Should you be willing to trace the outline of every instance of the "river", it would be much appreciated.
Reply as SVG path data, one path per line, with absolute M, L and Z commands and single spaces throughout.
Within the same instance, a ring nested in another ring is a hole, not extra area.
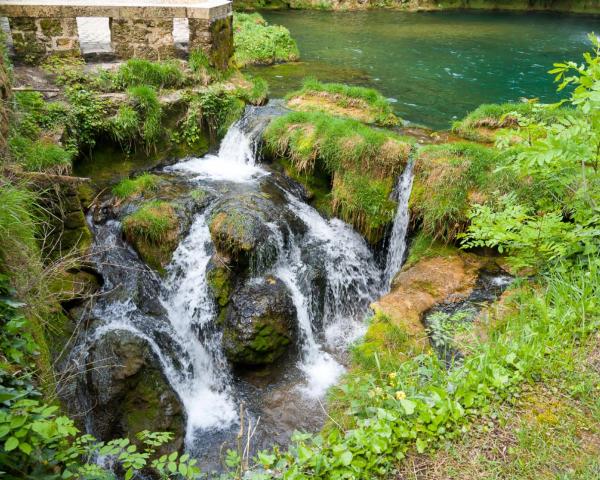
M 335 81 L 377 88 L 392 101 L 398 114 L 407 120 L 436 129 L 447 129 L 452 122 L 483 103 L 515 101 L 522 97 L 537 98 L 547 103 L 560 99 L 547 73 L 554 62 L 565 60 L 581 60 L 582 53 L 589 49 L 588 32 L 600 32 L 600 17 L 538 13 L 472 12 L 457 11 L 449 12 L 412 13 L 380 10 L 365 12 L 288 11 L 262 12 L 269 23 L 285 25 L 297 41 L 301 55 L 301 63 L 253 68 L 249 71 L 267 78 L 273 97 L 281 96 L 298 87 L 305 76 L 314 76 L 323 81 Z

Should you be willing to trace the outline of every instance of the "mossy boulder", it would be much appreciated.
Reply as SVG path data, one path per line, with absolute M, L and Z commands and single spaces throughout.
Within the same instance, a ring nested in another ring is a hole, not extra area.
M 217 250 L 221 257 L 229 259 L 230 265 L 238 272 L 248 271 L 255 274 L 260 274 L 273 265 L 277 257 L 277 245 L 272 231 L 269 226 L 269 222 L 274 221 L 279 214 L 273 204 L 260 194 L 251 193 L 222 198 L 212 211 L 209 226 L 211 236 Z
M 134 439 L 136 433 L 143 430 L 156 431 L 171 431 L 174 435 L 174 440 L 163 447 L 164 451 L 182 448 L 185 431 L 185 413 L 179 398 L 171 388 L 163 374 L 159 364 L 146 341 L 127 331 L 111 331 L 100 338 L 91 348 L 89 361 L 97 368 L 90 369 L 87 375 L 88 394 L 93 406 L 90 416 L 93 430 L 97 437 L 103 440 L 125 436 Z
M 282 281 L 274 277 L 269 277 L 253 280 L 233 294 L 224 319 L 223 332 L 223 345 L 226 355 L 234 364 L 248 366 L 266 365 L 275 361 L 288 351 L 294 342 L 296 329 L 296 311 L 290 293 Z

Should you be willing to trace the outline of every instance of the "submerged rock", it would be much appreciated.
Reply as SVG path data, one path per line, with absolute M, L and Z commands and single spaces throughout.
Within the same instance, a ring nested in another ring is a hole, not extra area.
M 100 439 L 105 440 L 125 436 L 135 439 L 135 434 L 143 430 L 156 431 L 171 431 L 174 435 L 174 439 L 163 447 L 165 451 L 182 448 L 185 431 L 185 414 L 179 398 L 169 385 L 147 342 L 143 339 L 127 331 L 111 331 L 100 338 L 93 346 L 90 353 L 89 362 L 95 367 L 89 371 L 87 377 L 88 392 L 94 406 L 91 413 L 92 431 Z
M 262 365 L 271 363 L 281 357 L 294 341 L 296 326 L 296 311 L 289 291 L 282 281 L 270 276 L 252 281 L 233 294 L 224 319 L 223 332 L 223 344 L 226 355 L 234 363 L 241 365 Z

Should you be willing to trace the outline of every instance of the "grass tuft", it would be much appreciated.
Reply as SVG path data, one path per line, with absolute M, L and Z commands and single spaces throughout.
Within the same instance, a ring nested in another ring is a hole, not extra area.
M 173 236 L 177 234 L 177 229 L 178 225 L 177 218 L 174 208 L 170 203 L 162 201 L 152 201 L 143 204 L 139 209 L 125 218 L 122 223 L 124 233 L 127 239 L 133 243 L 140 240 L 155 245 L 173 241 Z
M 182 86 L 185 82 L 184 74 L 178 62 L 174 60 L 156 62 L 140 59 L 130 59 L 120 66 L 114 76 L 113 82 L 118 89 L 125 89 L 137 86 L 146 85 L 158 88 L 174 88 Z

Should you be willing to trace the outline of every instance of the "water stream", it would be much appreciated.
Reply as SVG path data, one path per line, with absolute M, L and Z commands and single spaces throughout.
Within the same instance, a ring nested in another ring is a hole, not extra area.
M 215 466 L 219 444 L 235 438 L 240 400 L 246 401 L 251 418 L 263 418 L 255 441 L 257 449 L 275 441 L 285 442 L 295 428 L 317 429 L 324 415 L 317 402 L 344 371 L 347 347 L 363 334 L 370 303 L 385 290 L 404 256 L 408 201 L 412 176 L 410 165 L 400 178 L 396 192 L 400 209 L 392 231 L 387 268 L 382 270 L 364 239 L 348 225 L 337 219 L 326 219 L 303 200 L 299 186 L 257 162 L 257 145 L 264 122 L 260 115 L 268 115 L 270 107 L 248 109 L 244 117 L 230 128 L 217 154 L 187 159 L 164 169 L 164 174 L 174 176 L 184 183 L 211 191 L 216 198 L 202 211 L 194 215 L 188 232 L 175 251 L 165 277 L 161 278 L 145 266 L 121 237 L 119 221 L 113 220 L 94 226 L 96 261 L 105 281 L 105 294 L 99 298 L 90 317 L 95 320 L 78 352 L 86 352 L 94 342 L 111 331 L 128 331 L 146 340 L 160 364 L 163 373 L 183 404 L 187 420 L 186 446 L 207 464 Z M 275 244 L 276 262 L 256 266 L 256 278 L 248 278 L 246 282 L 259 282 L 270 274 L 285 283 L 295 307 L 298 333 L 298 354 L 291 364 L 283 361 L 279 370 L 275 368 L 267 379 L 232 370 L 223 353 L 220 329 L 216 322 L 217 308 L 207 282 L 207 268 L 215 251 L 208 225 L 213 205 L 236 195 L 260 195 L 261 207 L 271 215 L 265 223 Z

